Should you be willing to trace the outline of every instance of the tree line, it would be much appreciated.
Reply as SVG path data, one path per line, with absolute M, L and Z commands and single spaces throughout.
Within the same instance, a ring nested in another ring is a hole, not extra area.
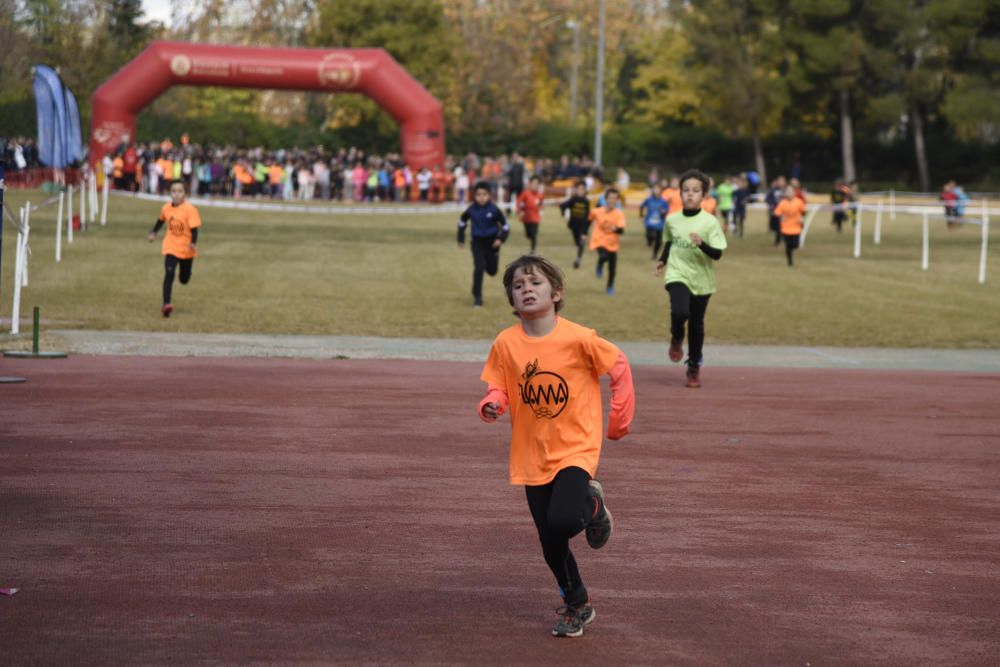
M 959 167 L 984 173 L 982 181 L 996 180 L 1000 140 L 1000 0 L 607 0 L 605 100 L 606 162 L 672 165 L 696 155 L 714 170 L 753 166 L 764 175 L 796 159 L 817 164 L 816 174 L 906 180 L 930 190 L 935 172 Z M 177 0 L 171 28 L 146 21 L 139 0 L 0 0 L 0 40 L 9 47 L 0 54 L 0 134 L 33 133 L 30 68 L 35 62 L 57 66 L 88 116 L 90 93 L 155 38 L 237 44 L 325 47 L 383 47 L 443 102 L 451 149 L 573 153 L 590 152 L 596 87 L 597 3 L 589 0 L 253 0 L 206 0 L 193 9 Z M 140 117 L 140 133 L 150 137 L 186 126 L 210 141 L 276 144 L 350 142 L 380 150 L 392 149 L 398 137 L 392 119 L 360 96 L 225 89 L 175 88 Z

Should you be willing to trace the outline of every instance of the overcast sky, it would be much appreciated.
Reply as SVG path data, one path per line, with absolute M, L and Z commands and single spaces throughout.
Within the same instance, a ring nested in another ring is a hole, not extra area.
M 142 7 L 144 11 L 146 19 L 160 21 L 169 28 L 171 21 L 171 4 L 170 0 L 142 0 Z

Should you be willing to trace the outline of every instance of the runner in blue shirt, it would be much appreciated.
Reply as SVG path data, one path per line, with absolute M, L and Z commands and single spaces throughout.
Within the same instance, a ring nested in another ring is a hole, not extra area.
M 640 206 L 639 212 L 644 221 L 647 247 L 652 249 L 652 259 L 657 260 L 662 244 L 664 226 L 669 204 L 657 193 L 657 186 L 650 186 L 650 193 Z

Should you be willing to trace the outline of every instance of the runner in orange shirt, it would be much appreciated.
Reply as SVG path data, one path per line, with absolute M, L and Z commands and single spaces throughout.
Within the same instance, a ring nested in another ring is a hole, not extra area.
M 683 208 L 683 204 L 680 193 L 679 178 L 675 177 L 670 180 L 670 185 L 661 192 L 661 196 L 667 203 L 669 207 L 667 214 L 669 216 L 681 211 Z
M 780 216 L 780 231 L 785 244 L 787 263 L 789 268 L 793 267 L 793 253 L 799 246 L 801 232 L 803 227 L 802 218 L 806 207 L 802 197 L 800 197 L 795 186 L 790 184 L 785 191 L 784 199 L 777 206 L 774 212 L 776 216 Z
M 165 275 L 163 285 L 163 305 L 160 311 L 164 317 L 169 317 L 173 310 L 171 299 L 172 288 L 176 267 L 180 266 L 180 284 L 187 284 L 190 280 L 194 258 L 197 254 L 196 244 L 201 223 L 200 216 L 196 208 L 186 200 L 185 184 L 181 181 L 174 181 L 170 187 L 171 202 L 164 205 L 153 229 L 148 235 L 148 242 L 154 242 L 158 231 L 166 224 L 167 228 L 162 245 L 162 253 L 165 259 Z
M 487 393 L 478 406 L 481 419 L 492 423 L 510 407 L 511 433 L 509 473 L 511 484 L 525 486 L 527 502 L 541 542 L 544 559 L 557 581 L 564 606 L 558 609 L 559 618 L 551 633 L 558 637 L 579 637 L 596 616 L 569 544 L 571 538 L 585 531 L 588 545 L 596 550 L 605 545 L 612 533 L 612 517 L 606 506 L 602 485 L 595 479 L 602 445 L 602 406 L 599 377 L 607 373 L 611 379 L 611 408 L 606 437 L 615 441 L 628 434 L 634 411 L 634 392 L 628 359 L 615 345 L 599 337 L 595 332 L 556 315 L 564 306 L 563 274 L 554 264 L 538 256 L 523 256 L 508 266 L 503 278 L 507 296 L 520 322 L 502 331 L 494 341 L 480 379 L 487 383 Z
M 532 176 L 529 180 L 529 186 L 517 196 L 516 202 L 517 214 L 524 226 L 526 236 L 530 242 L 530 253 L 535 253 L 537 244 L 537 237 L 539 225 L 541 221 L 541 210 L 543 206 L 543 196 L 541 182 L 539 176 Z
M 616 276 L 617 254 L 620 248 L 620 237 L 625 232 L 626 220 L 624 211 L 618 207 L 619 194 L 616 188 L 611 188 L 606 191 L 605 197 L 606 205 L 595 209 L 590 212 L 589 216 L 593 223 L 590 240 L 590 249 L 598 251 L 598 261 L 595 274 L 598 278 L 602 277 L 604 264 L 608 265 L 608 276 L 606 292 L 610 297 L 615 294 L 614 282 Z

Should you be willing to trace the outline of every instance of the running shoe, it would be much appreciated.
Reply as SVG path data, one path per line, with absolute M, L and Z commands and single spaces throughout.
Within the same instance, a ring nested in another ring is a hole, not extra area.
M 701 387 L 700 376 L 700 368 L 697 366 L 688 366 L 686 374 L 687 379 L 686 384 L 686 388 L 697 388 Z
M 161 309 L 161 312 L 164 318 L 169 318 L 172 312 L 173 308 L 171 304 L 164 304 Z
M 668 354 L 669 358 L 672 362 L 680 362 L 683 357 L 683 352 L 682 341 L 677 339 L 672 338 L 670 342 L 669 350 Z
M 557 609 L 559 619 L 552 630 L 552 635 L 556 637 L 568 637 L 573 638 L 582 636 L 586 625 L 592 624 L 596 614 L 589 601 L 580 606 L 567 605 Z
M 604 499 L 603 488 L 600 482 L 596 480 L 590 480 L 588 489 L 590 498 L 596 503 L 593 514 L 585 532 L 588 545 L 594 549 L 600 549 L 608 542 L 613 530 L 613 522 L 611 512 L 607 509 Z

